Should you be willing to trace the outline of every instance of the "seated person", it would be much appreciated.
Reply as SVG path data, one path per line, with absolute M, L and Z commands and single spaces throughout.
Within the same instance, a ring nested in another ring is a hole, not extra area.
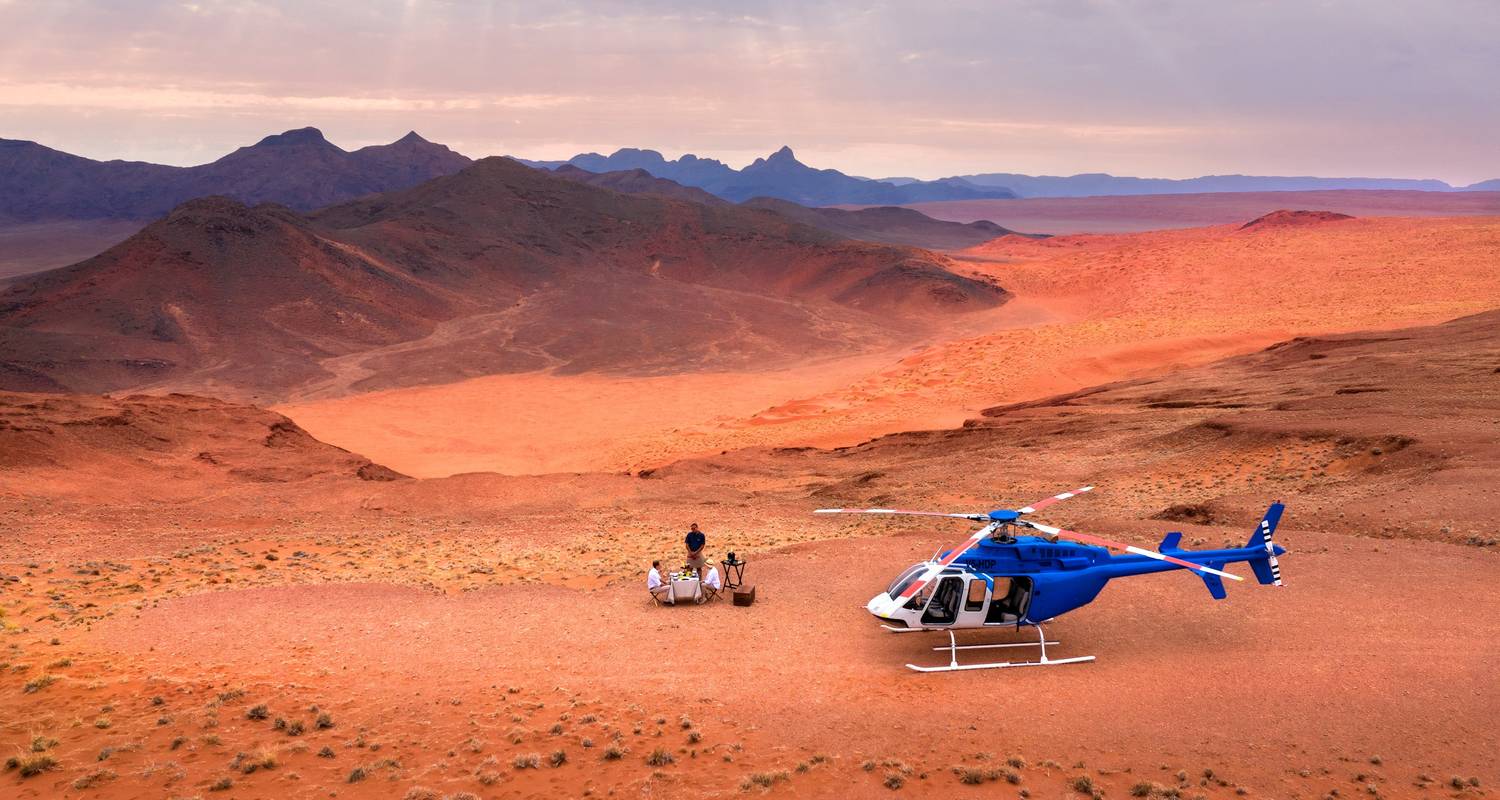
M 664 582 L 659 571 L 660 560 L 654 560 L 647 576 L 648 591 L 659 601 L 671 604 L 675 601 L 671 584 Z
M 722 589 L 722 580 L 717 566 L 710 566 L 704 581 L 704 585 L 716 592 Z

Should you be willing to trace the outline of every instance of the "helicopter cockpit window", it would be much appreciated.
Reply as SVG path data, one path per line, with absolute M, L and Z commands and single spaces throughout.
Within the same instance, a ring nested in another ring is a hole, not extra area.
M 970 579 L 968 587 L 968 592 L 965 601 L 964 608 L 965 612 L 983 611 L 986 595 L 986 582 L 982 579 Z
M 899 596 L 924 569 L 925 565 L 918 564 L 909 568 L 898 576 L 888 588 L 887 593 L 892 598 Z
M 926 607 L 933 594 L 937 582 L 930 582 L 920 590 L 905 604 L 904 608 L 911 610 L 919 610 Z

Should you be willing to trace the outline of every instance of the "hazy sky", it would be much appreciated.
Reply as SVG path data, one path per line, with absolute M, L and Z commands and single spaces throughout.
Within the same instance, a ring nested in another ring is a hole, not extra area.
M 313 124 L 344 148 L 389 141 L 412 129 L 474 157 L 499 153 L 549 159 L 629 145 L 718 157 L 737 166 L 788 143 L 805 162 L 869 176 L 935 177 L 988 170 L 1060 174 L 1090 171 L 1172 177 L 1228 172 L 1442 178 L 1459 184 L 1500 176 L 1500 0 L 997 0 L 993 2 L 442 2 L 438 0 L 195 2 L 0 0 L 0 136 L 35 140 L 81 155 L 187 164 L 208 161 L 271 132 Z

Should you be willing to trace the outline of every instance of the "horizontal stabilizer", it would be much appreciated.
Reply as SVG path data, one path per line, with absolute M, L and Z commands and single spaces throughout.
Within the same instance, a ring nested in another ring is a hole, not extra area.
M 1181 551 L 1181 542 L 1183 534 L 1180 532 L 1169 532 L 1163 539 L 1158 548 L 1159 552 L 1177 551 Z

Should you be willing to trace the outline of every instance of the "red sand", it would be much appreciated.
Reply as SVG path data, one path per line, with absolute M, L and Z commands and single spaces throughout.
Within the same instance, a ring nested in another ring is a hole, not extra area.
M 1150 374 L 1253 350 L 1293 335 L 1440 321 L 1492 307 L 1500 300 L 1500 219 L 1376 219 L 1243 231 L 1229 227 L 1118 236 L 1064 237 L 1040 241 L 1006 237 L 966 252 L 971 266 L 1018 296 L 1000 310 L 973 317 L 971 325 L 989 327 L 982 334 L 956 329 L 950 339 L 870 367 L 870 357 L 782 372 L 677 375 L 623 383 L 591 377 L 534 373 L 278 406 L 315 435 L 409 474 L 432 476 L 482 469 L 510 472 L 641 469 L 680 458 L 749 446 L 842 445 L 898 430 L 954 425 L 988 404 L 1070 390 L 1123 377 Z
M 1146 783 L 1208 798 L 1350 795 L 1476 797 L 1494 783 L 1500 698 L 1490 678 L 1500 617 L 1493 532 L 1500 453 L 1493 385 L 1500 320 L 1493 314 L 1434 328 L 1296 342 L 1215 365 L 987 412 L 965 428 L 897 435 L 839 452 L 750 450 L 672 465 L 644 479 L 609 475 L 370 482 L 342 473 L 347 458 L 305 441 L 293 455 L 263 441 L 264 412 L 226 410 L 218 447 L 244 464 L 295 457 L 333 469 L 273 482 L 237 472 L 199 501 L 73 494 L 63 515 L 29 512 L 45 468 L 12 468 L 0 512 L 15 528 L 0 549 L 1 621 L 0 740 L 28 759 L 34 737 L 56 765 L 34 776 L 0 775 L 16 798 L 53 797 L 71 790 L 109 798 L 183 796 L 303 797 L 560 796 L 623 794 L 732 797 L 761 790 L 815 797 L 887 796 L 950 797 L 969 792 L 1065 797 L 1084 780 L 1117 798 Z M 963 526 L 811 518 L 809 507 L 890 501 L 948 509 L 1027 501 L 1089 479 L 1101 489 L 1047 511 L 1048 521 L 1149 544 L 1176 527 L 1193 548 L 1242 541 L 1269 497 L 1287 500 L 1285 588 L 1234 585 L 1227 601 L 1211 602 L 1199 581 L 1179 573 L 1121 581 L 1088 607 L 1049 626 L 1062 654 L 1095 653 L 1099 662 L 1050 670 L 915 676 L 899 664 L 939 659 L 929 639 L 883 634 L 860 606 L 892 573 L 962 535 Z M 715 553 L 731 547 L 750 556 L 757 605 L 654 609 L 640 587 L 640 564 L 675 554 L 681 523 L 702 519 Z M 184 469 L 205 432 L 161 427 L 157 444 L 130 418 L 94 445 L 119 457 L 153 451 L 133 474 L 144 484 L 204 485 Z M 200 414 L 194 402 L 146 400 L 132 418 Z M 1146 520 L 1185 502 L 1211 525 Z M 91 454 L 29 446 L 68 465 Z M 968 769 L 989 787 L 965 787 L 954 768 Z M 17 412 L 12 428 L 39 424 Z

